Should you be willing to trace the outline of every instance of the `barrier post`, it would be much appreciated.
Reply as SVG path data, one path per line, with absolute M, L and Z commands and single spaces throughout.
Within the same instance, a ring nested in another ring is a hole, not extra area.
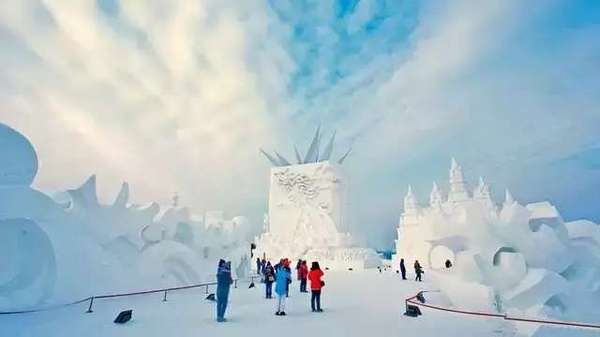
M 238 279 L 234 280 L 234 288 L 237 288 L 237 280 Z
M 86 313 L 91 313 L 93 312 L 92 308 L 94 300 L 94 299 L 93 295 L 91 298 L 90 296 L 90 300 L 88 310 L 87 309 Z
M 161 301 L 166 302 L 167 300 L 167 290 L 165 290 L 164 293 L 163 300 Z
M 209 293 L 208 284 L 207 284 L 205 288 L 205 294 L 208 294 Z

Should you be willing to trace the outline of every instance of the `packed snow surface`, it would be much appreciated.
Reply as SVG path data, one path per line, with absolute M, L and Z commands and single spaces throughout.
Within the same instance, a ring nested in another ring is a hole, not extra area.
M 402 281 L 395 272 L 380 273 L 374 270 L 348 272 L 326 272 L 326 283 L 322 297 L 323 313 L 310 313 L 310 295 L 298 293 L 298 282 L 292 283 L 286 318 L 275 316 L 275 300 L 263 299 L 264 286 L 260 284 L 250 290 L 246 282 L 231 291 L 226 323 L 217 323 L 214 318 L 214 303 L 205 300 L 205 289 L 188 290 L 170 293 L 167 302 L 162 302 L 162 294 L 157 294 L 95 301 L 93 313 L 85 314 L 86 304 L 40 313 L 9 316 L 0 316 L 1 335 L 16 337 L 90 337 L 121 336 L 135 337 L 174 336 L 182 337 L 191 336 L 244 336 L 283 335 L 287 337 L 306 336 L 352 337 L 377 336 L 463 337 L 468 336 L 518 336 L 514 327 L 502 320 L 458 315 L 424 308 L 422 317 L 414 318 L 404 316 L 404 299 L 423 289 L 428 289 L 433 286 L 427 282 Z M 595 331 L 545 327 L 537 331 L 536 336 L 594 336 Z M 119 311 L 133 308 L 133 320 L 123 325 L 117 325 L 112 322 Z M 435 295 L 426 295 L 429 303 L 444 303 Z

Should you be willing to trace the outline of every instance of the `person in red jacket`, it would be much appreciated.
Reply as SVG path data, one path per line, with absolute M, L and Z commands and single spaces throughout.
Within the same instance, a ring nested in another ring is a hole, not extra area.
M 311 282 L 311 294 L 312 292 L 311 301 L 311 308 L 313 312 L 322 312 L 320 301 L 321 291 L 324 284 L 321 278 L 324 274 L 320 267 L 318 262 L 312 262 L 311 270 L 308 275 L 308 278 Z
M 304 293 L 308 292 L 306 288 L 307 288 L 307 281 L 308 273 L 309 273 L 307 265 L 307 261 L 301 261 L 300 265 L 298 269 L 298 277 L 300 281 L 300 292 Z

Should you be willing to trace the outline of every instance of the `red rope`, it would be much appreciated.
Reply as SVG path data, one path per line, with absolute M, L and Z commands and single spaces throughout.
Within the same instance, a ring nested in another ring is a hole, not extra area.
M 406 299 L 405 302 L 422 307 L 425 307 L 436 310 L 468 315 L 489 317 L 500 318 L 507 320 L 522 322 L 533 323 L 556 325 L 584 328 L 600 329 L 600 325 L 588 323 L 545 320 L 515 317 L 511 317 L 505 314 L 486 313 L 484 312 L 469 311 L 453 309 L 423 303 L 414 300 L 418 297 L 418 294 L 414 296 Z
M 104 299 L 113 298 L 124 297 L 157 293 L 168 291 L 182 290 L 202 287 L 213 286 L 217 284 L 216 282 L 212 282 L 208 283 L 204 283 L 177 287 L 164 288 L 160 289 L 155 289 L 125 293 L 109 294 L 88 297 L 80 300 L 68 303 L 60 304 L 43 308 L 0 312 L 0 315 L 22 314 L 46 311 L 68 306 L 79 304 L 91 300 L 92 298 L 99 299 Z M 251 276 L 252 281 L 256 277 Z M 233 281 L 238 281 L 237 279 Z

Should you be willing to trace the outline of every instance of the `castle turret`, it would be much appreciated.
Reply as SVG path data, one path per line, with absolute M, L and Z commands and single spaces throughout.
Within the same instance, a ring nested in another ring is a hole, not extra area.
M 505 192 L 505 199 L 504 204 L 505 206 L 514 204 L 515 202 L 514 198 L 513 197 L 508 188 L 507 188 Z
M 413 193 L 411 186 L 409 184 L 407 193 L 404 199 L 404 211 L 401 217 L 401 222 L 400 220 L 401 225 L 414 224 L 418 224 L 418 213 L 419 207 L 416 198 Z
M 482 177 L 479 177 L 479 181 L 478 185 L 473 192 L 473 198 L 481 202 L 485 205 L 495 208 L 494 204 L 491 198 L 491 195 L 489 185 L 485 183 Z
M 442 196 L 436 183 L 434 181 L 433 184 L 432 190 L 430 194 L 430 204 L 431 208 L 437 209 L 441 208 L 442 202 L 443 202 L 442 197 Z
M 461 202 L 469 199 L 469 195 L 467 190 L 465 181 L 462 172 L 462 168 L 458 164 L 454 158 L 452 158 L 450 171 L 449 173 L 450 191 L 448 196 L 448 200 L 452 202 Z

